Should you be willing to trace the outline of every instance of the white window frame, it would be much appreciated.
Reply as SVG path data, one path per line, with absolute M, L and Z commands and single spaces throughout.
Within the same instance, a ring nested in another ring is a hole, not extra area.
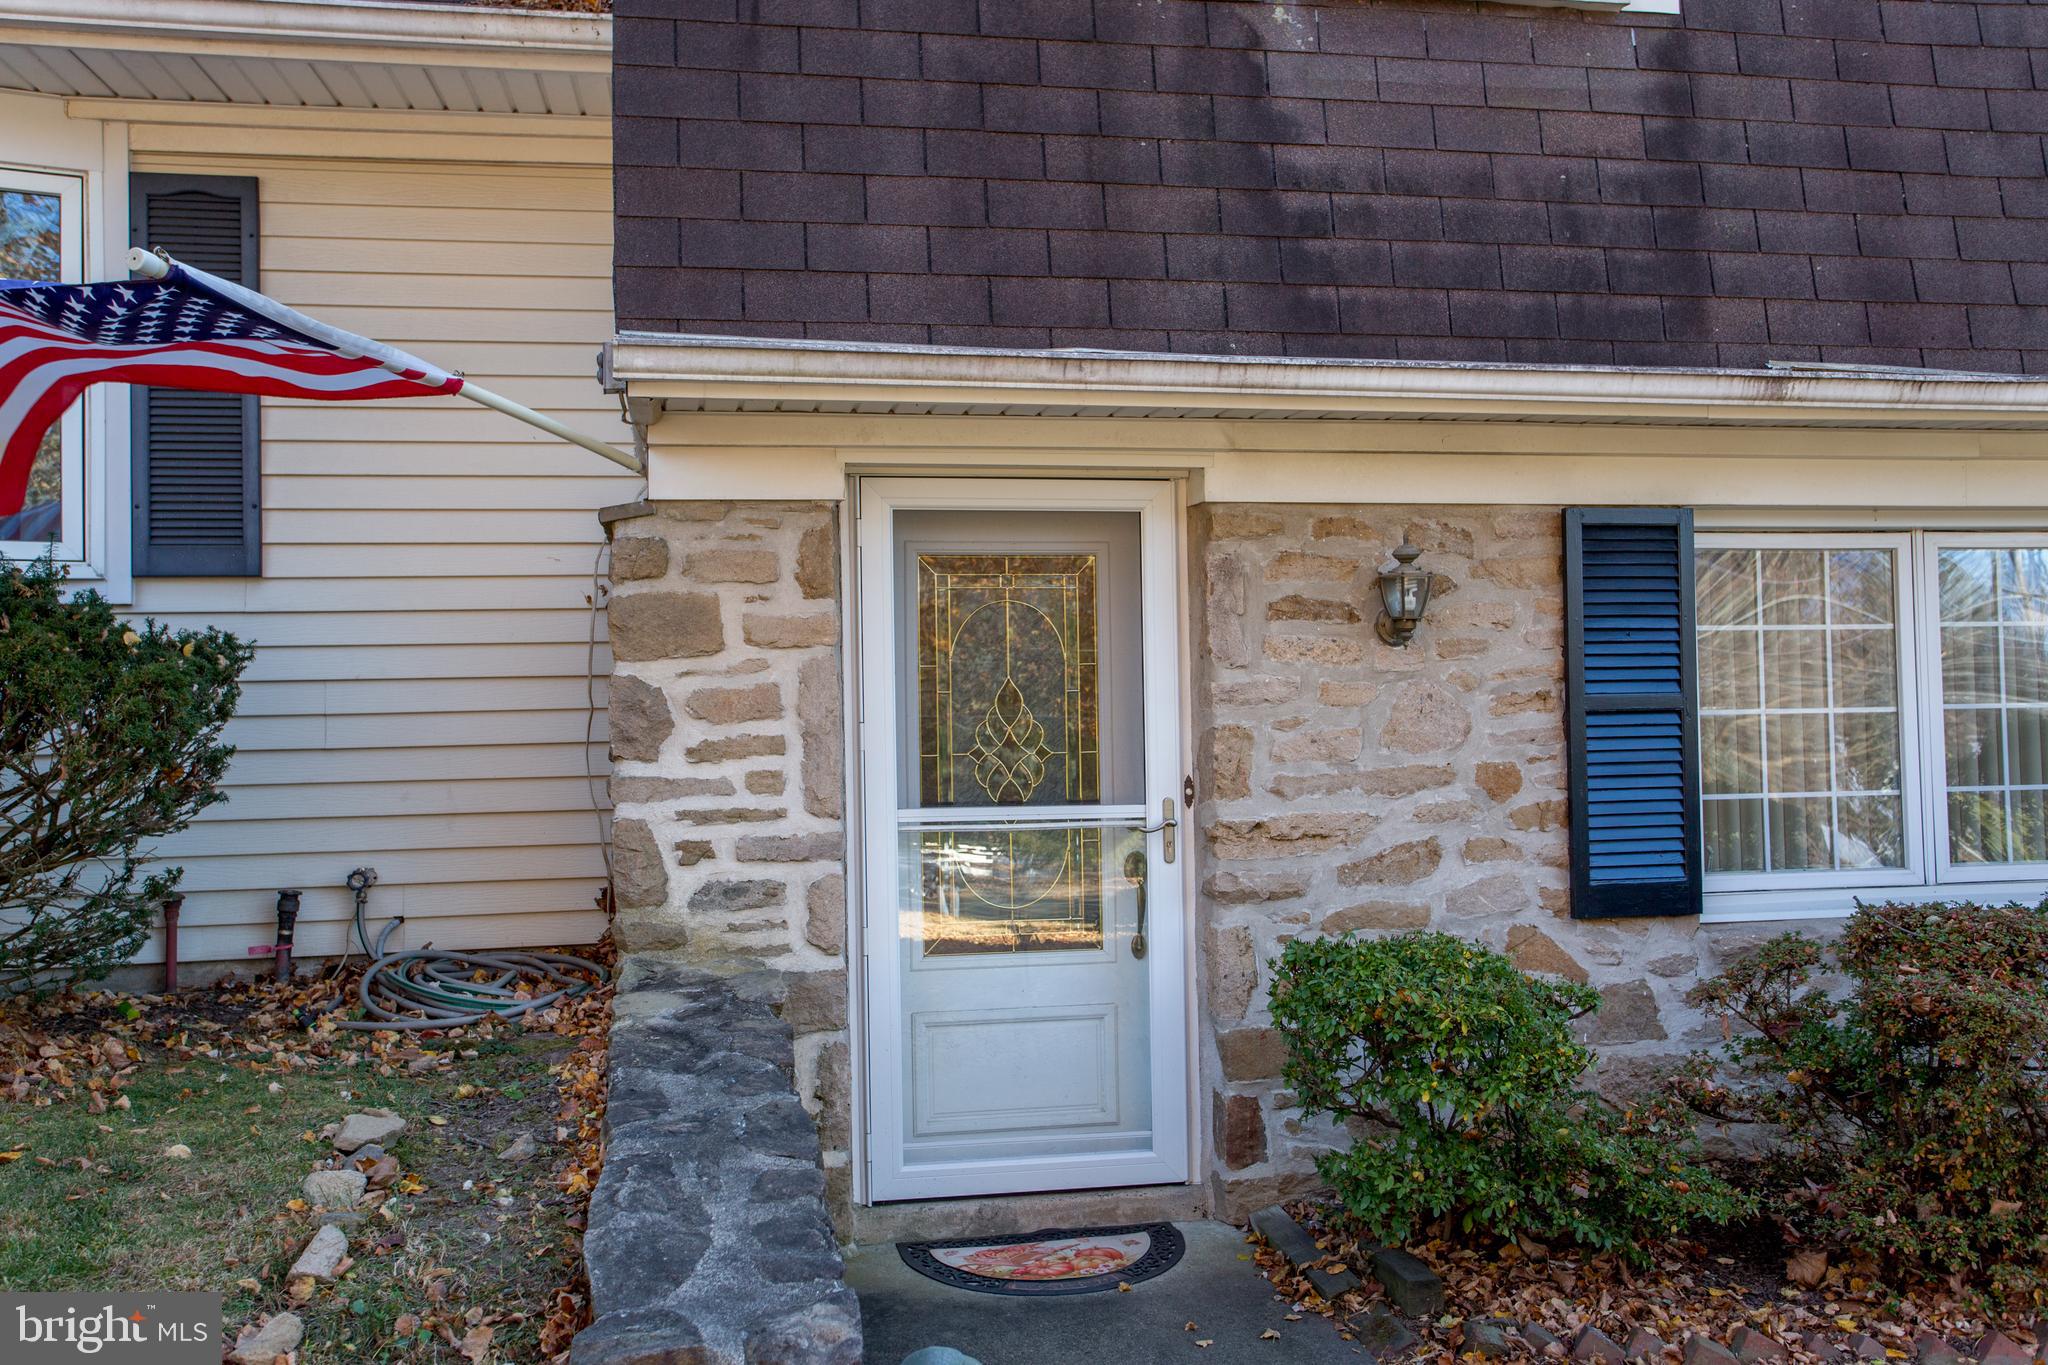
M 2021 864 L 1954 864 L 1949 862 L 1939 623 L 1938 562 L 1942 548 L 2048 548 L 2048 535 L 2026 531 L 1970 530 L 1833 531 L 1824 528 L 1798 531 L 1702 530 L 1695 535 L 1695 549 L 1891 547 L 1897 556 L 1895 575 L 1901 732 L 1901 777 L 1906 868 L 1895 872 L 1723 873 L 1705 875 L 1702 922 L 1725 923 L 1789 919 L 1833 919 L 1853 913 L 1856 901 L 2036 900 L 2048 893 L 2048 862 Z
M 54 542 L 0 540 L 0 559 L 19 560 L 38 558 L 54 543 L 57 562 L 77 567 L 86 563 L 88 510 L 98 490 L 89 474 L 86 398 L 82 397 L 68 408 L 59 421 L 61 487 L 60 534 Z M 87 279 L 86 172 L 59 172 L 0 164 L 0 190 L 55 196 L 59 203 L 59 280 L 68 284 Z
M 1939 558 L 1942 550 L 1952 548 L 2048 549 L 2048 535 L 1988 532 L 1952 533 L 1923 533 L 1924 552 L 1919 568 L 1926 600 L 1930 605 L 1923 628 L 1920 651 L 1935 670 L 1924 721 L 1928 759 L 1943 778 L 1929 801 L 1933 841 L 1935 879 L 1942 885 L 1964 887 L 2011 883 L 2025 879 L 2048 882 L 2048 861 L 2021 863 L 1954 863 L 1950 857 L 1943 702 L 1940 674 Z

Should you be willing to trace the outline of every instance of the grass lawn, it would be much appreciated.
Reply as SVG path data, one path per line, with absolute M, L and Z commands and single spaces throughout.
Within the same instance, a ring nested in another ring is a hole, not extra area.
M 303 1051 L 307 1033 L 294 1021 L 283 1053 L 186 1033 L 139 1042 L 115 1090 L 110 1067 L 46 1105 L 0 1102 L 0 1291 L 213 1289 L 225 1294 L 226 1337 L 260 1315 L 291 1309 L 306 1321 L 300 1362 L 363 1360 L 541 1360 L 541 1326 L 575 1277 L 583 1202 L 581 1181 L 557 1181 L 572 1159 L 579 1123 L 563 1062 L 590 1059 L 593 1043 L 555 1032 L 499 1028 L 495 1037 L 421 1041 L 340 1033 L 324 1058 Z M 354 1110 L 382 1106 L 408 1119 L 409 1129 L 388 1148 L 404 1172 L 393 1191 L 346 1231 L 354 1265 L 334 1284 L 287 1286 L 285 1272 L 318 1225 L 298 1186 L 332 1151 L 318 1131 Z M 540 1148 L 523 1162 L 495 1156 L 523 1132 Z M 189 1160 L 164 1154 L 175 1143 L 190 1149 Z M 84 1056 L 107 1037 L 91 1032 Z

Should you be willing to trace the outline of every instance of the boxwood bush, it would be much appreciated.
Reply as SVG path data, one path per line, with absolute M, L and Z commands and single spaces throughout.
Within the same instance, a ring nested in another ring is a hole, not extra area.
M 2048 920 L 2048 905 L 1886 904 L 1859 908 L 1832 949 L 1797 935 L 1783 936 L 1694 990 L 1694 998 L 1727 1020 L 1731 1039 L 1720 1058 L 1701 1057 L 1688 1078 L 1687 1099 L 1708 1115 L 1768 1125 L 1777 1137 L 1785 1203 L 1797 1229 L 1870 1255 L 1890 1279 L 1936 1278 L 1975 1285 L 2007 1303 L 2048 1295 Z
M 1583 985 L 1526 976 L 1501 954 L 1448 934 L 1412 934 L 1383 939 L 1299 939 L 1288 944 L 1278 964 L 1270 1011 L 1289 1052 L 1283 1075 L 1307 1112 L 1343 1119 L 1355 1137 L 1351 1147 L 1318 1157 L 1318 1169 L 1348 1210 L 1384 1241 L 1407 1242 L 1428 1228 L 1569 1241 L 1642 1260 L 1641 1239 L 1744 1215 L 1750 1203 L 1700 1163 L 1684 1110 L 1652 1104 L 1625 1111 L 1576 1086 L 1592 1055 L 1571 1033 L 1572 1020 L 1598 1006 L 1598 993 Z

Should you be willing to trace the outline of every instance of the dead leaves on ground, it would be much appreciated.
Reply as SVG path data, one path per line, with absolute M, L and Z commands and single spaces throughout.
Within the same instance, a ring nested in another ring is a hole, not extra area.
M 1439 1318 L 1411 1324 L 1423 1341 L 1417 1357 L 1449 1365 L 1460 1356 L 1464 1320 L 1495 1317 L 1540 1325 L 1565 1342 L 1589 1324 L 1622 1342 L 1638 1327 L 1675 1346 L 1696 1331 L 1726 1344 L 1738 1327 L 1747 1327 L 1782 1342 L 1797 1363 L 1820 1359 L 1797 1345 L 1810 1333 L 1820 1333 L 1839 1346 L 1849 1333 L 1865 1333 L 1888 1347 L 1903 1350 L 1922 1329 L 1958 1341 L 1975 1340 L 1997 1325 L 1957 1298 L 1930 1295 L 1886 1297 L 1863 1267 L 1836 1263 L 1821 1248 L 1795 1247 L 1778 1273 L 1775 1263 L 1743 1262 L 1694 1241 L 1656 1243 L 1649 1268 L 1632 1269 L 1612 1255 L 1557 1250 L 1527 1240 L 1483 1247 L 1434 1240 L 1412 1247 L 1444 1280 L 1448 1305 Z M 1379 1296 L 1379 1288 L 1365 1272 L 1371 1247 L 1347 1231 L 1329 1207 L 1312 1201 L 1290 1202 L 1289 1211 L 1337 1263 L 1362 1272 L 1363 1285 L 1327 1304 L 1281 1255 L 1258 1243 L 1254 1257 L 1270 1281 L 1301 1310 L 1321 1312 L 1341 1324 Z M 2002 1325 L 2012 1338 L 2032 1343 L 2035 1334 L 2019 1320 Z

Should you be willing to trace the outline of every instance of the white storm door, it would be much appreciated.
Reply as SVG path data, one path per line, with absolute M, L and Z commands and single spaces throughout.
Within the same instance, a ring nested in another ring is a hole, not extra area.
M 1185 842 L 1177 825 L 1181 766 L 1174 493 L 1167 482 L 868 479 L 861 484 L 858 534 L 869 1190 L 874 1201 L 1183 1182 L 1187 1177 Z

